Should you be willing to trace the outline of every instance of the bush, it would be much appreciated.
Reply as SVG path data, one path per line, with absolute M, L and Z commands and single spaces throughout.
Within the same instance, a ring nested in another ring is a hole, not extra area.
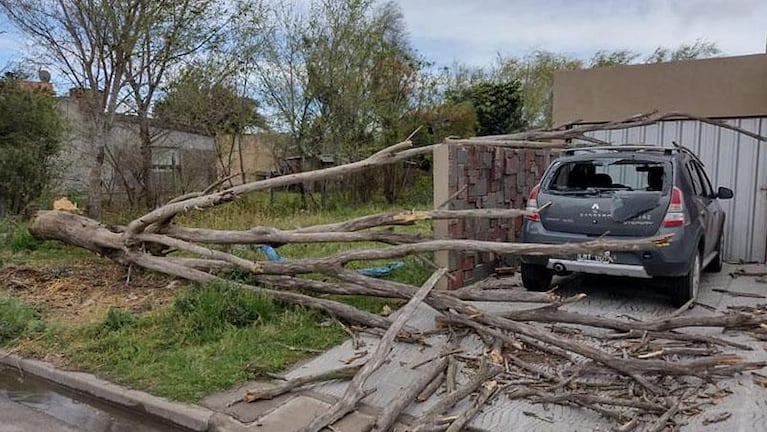
M 0 80 L 0 217 L 10 214 L 19 214 L 43 191 L 50 181 L 52 157 L 58 152 L 63 133 L 62 120 L 54 99 L 51 94 L 41 91 L 22 88 L 12 74 L 7 76 Z
M 35 308 L 11 297 L 0 297 L 0 345 L 3 345 L 11 341 L 31 332 L 38 331 L 44 326 L 41 320 L 39 311 Z

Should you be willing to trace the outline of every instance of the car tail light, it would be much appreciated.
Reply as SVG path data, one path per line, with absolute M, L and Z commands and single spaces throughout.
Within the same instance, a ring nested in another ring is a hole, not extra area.
M 540 221 L 540 216 L 538 212 L 538 208 L 537 199 L 540 189 L 540 183 L 534 186 L 529 195 L 527 203 L 526 211 L 531 213 L 525 216 L 526 219 L 532 221 Z
M 684 212 L 683 199 L 683 195 L 681 191 L 678 187 L 673 187 L 669 206 L 663 221 L 663 226 L 668 228 L 681 226 L 686 223 L 686 217 Z

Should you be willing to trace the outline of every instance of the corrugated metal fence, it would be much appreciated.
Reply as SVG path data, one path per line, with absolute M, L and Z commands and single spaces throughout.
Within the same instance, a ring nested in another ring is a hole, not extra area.
M 675 142 L 692 150 L 702 160 L 714 186 L 724 186 L 732 188 L 735 193 L 734 199 L 720 201 L 727 215 L 725 230 L 725 261 L 764 262 L 767 249 L 767 144 L 737 132 L 692 120 L 670 120 L 647 126 L 592 133 L 593 137 L 616 144 L 640 144 L 670 146 Z M 767 137 L 767 117 L 726 120 L 731 124 Z

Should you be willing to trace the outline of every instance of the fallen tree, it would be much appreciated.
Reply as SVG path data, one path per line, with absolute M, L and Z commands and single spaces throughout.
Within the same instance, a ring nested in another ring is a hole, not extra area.
M 423 288 L 382 279 L 375 279 L 345 268 L 350 262 L 415 256 L 440 251 L 467 251 L 522 255 L 558 255 L 645 250 L 667 246 L 673 238 L 660 237 L 621 241 L 600 238 L 587 242 L 559 245 L 506 243 L 461 239 L 437 239 L 396 232 L 393 228 L 425 220 L 475 218 L 516 218 L 528 213 L 518 209 L 495 209 L 406 211 L 371 215 L 347 221 L 288 230 L 258 226 L 242 231 L 183 227 L 172 222 L 180 214 L 223 205 L 254 191 L 345 175 L 401 161 L 432 151 L 436 146 L 413 148 L 408 140 L 381 151 L 364 160 L 330 168 L 267 179 L 228 188 L 184 195 L 122 226 L 105 225 L 75 213 L 59 211 L 39 211 L 28 229 L 38 239 L 60 241 L 81 247 L 127 266 L 136 266 L 200 283 L 229 283 L 287 303 L 313 308 L 354 325 L 376 329 L 384 335 L 374 355 L 361 368 L 350 368 L 281 384 L 273 391 L 245 393 L 244 403 L 301 388 L 305 384 L 342 377 L 353 379 L 346 395 L 329 412 L 313 421 L 304 431 L 320 431 L 350 412 L 376 386 L 366 380 L 385 359 L 394 340 L 422 340 L 419 330 L 406 325 L 406 318 L 422 301 L 440 313 L 439 324 L 446 329 L 460 328 L 476 334 L 487 343 L 487 355 L 474 359 L 459 358 L 456 348 L 424 370 L 426 375 L 405 392 L 408 398 L 393 405 L 376 421 L 376 430 L 390 430 L 402 411 L 425 394 L 432 394 L 444 371 L 449 392 L 414 424 L 414 430 L 461 430 L 488 403 L 503 393 L 510 398 L 522 397 L 541 402 L 574 405 L 592 410 L 626 427 L 643 422 L 662 428 L 710 383 L 722 377 L 765 366 L 762 362 L 744 362 L 738 355 L 713 353 L 711 346 L 744 347 L 720 338 L 675 332 L 681 328 L 702 327 L 757 329 L 765 325 L 765 309 L 735 310 L 720 315 L 697 317 L 676 315 L 648 322 L 625 321 L 560 310 L 583 297 L 561 298 L 554 294 L 501 289 L 497 286 L 473 286 L 454 291 L 431 290 L 445 269 L 439 269 Z M 455 144 L 528 148 L 564 148 L 572 145 L 563 140 L 577 139 L 590 145 L 603 144 L 586 133 L 642 125 L 672 117 L 692 118 L 714 124 L 719 122 L 679 113 L 661 114 L 652 113 L 600 125 L 576 125 L 451 142 Z M 324 242 L 377 242 L 381 246 L 373 249 L 350 249 L 328 257 L 273 262 L 256 260 L 218 246 Z M 317 294 L 364 295 L 405 299 L 409 302 L 396 319 L 376 315 Z M 621 332 L 591 341 L 558 334 L 536 323 L 563 323 Z M 545 305 L 501 314 L 488 314 L 469 301 L 527 302 Z M 471 381 L 457 385 L 454 375 L 458 362 L 479 369 Z M 479 395 L 474 404 L 456 416 L 447 415 L 451 407 L 478 390 Z M 219 274 L 225 269 L 249 273 L 254 283 L 231 282 Z M 319 281 L 301 277 L 310 273 L 323 273 L 329 280 Z M 525 359 L 525 353 L 544 354 L 537 363 Z M 585 390 L 607 392 L 586 397 L 577 397 Z M 623 344 L 637 340 L 630 356 Z M 583 378 L 587 375 L 600 375 L 601 380 Z M 726 125 L 750 136 L 755 134 Z

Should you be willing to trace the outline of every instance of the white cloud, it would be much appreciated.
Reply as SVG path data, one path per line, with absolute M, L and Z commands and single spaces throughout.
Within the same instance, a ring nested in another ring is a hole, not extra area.
M 629 49 L 649 54 L 657 46 L 674 46 L 701 38 L 718 44 L 725 54 L 732 55 L 764 52 L 767 29 L 767 3 L 762 0 L 640 0 L 633 1 L 613 0 L 596 1 L 535 0 L 443 0 L 439 1 L 413 0 L 397 0 L 402 9 L 415 46 L 427 57 L 441 64 L 448 64 L 455 60 L 478 65 L 490 63 L 497 54 L 522 55 L 536 49 L 542 49 L 588 57 L 599 49 Z
M 586 57 L 601 49 L 629 49 L 649 55 L 658 45 L 672 47 L 701 38 L 716 43 L 726 55 L 764 53 L 767 34 L 767 1 L 763 0 L 394 0 L 401 6 L 413 43 L 426 58 L 440 65 L 448 65 L 456 61 L 477 65 L 489 65 L 499 53 L 505 55 L 524 55 L 536 49 L 548 50 Z M 0 35 L 0 63 L 19 58 L 28 53 L 21 37 L 5 19 L 1 23 L 8 32 Z M 292 0 L 305 9 L 312 0 Z

